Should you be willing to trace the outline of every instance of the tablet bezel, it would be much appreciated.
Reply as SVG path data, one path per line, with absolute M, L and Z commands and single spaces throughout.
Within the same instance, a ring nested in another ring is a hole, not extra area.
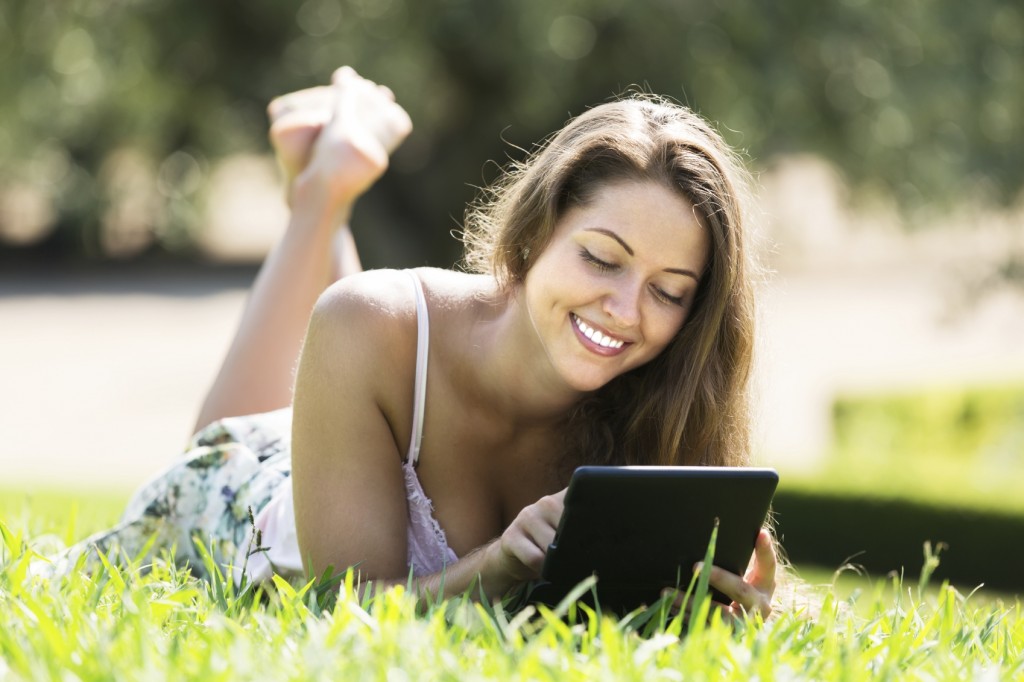
M 548 548 L 541 576 L 555 585 L 573 585 L 595 573 L 604 589 L 657 590 L 667 586 L 688 585 L 694 563 L 704 558 L 716 517 L 719 523 L 714 564 L 741 575 L 748 564 L 758 532 L 764 525 L 779 478 L 775 469 L 756 467 L 631 467 L 581 466 L 574 472 L 564 502 L 565 506 L 554 541 Z M 680 521 L 672 525 L 658 520 L 674 518 Z

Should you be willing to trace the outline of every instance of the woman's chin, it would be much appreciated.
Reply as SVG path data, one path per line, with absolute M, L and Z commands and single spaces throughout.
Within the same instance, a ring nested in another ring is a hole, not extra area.
M 619 374 L 606 371 L 581 371 L 567 372 L 562 375 L 570 388 L 577 393 L 586 394 L 592 393 L 598 391 L 615 378 Z

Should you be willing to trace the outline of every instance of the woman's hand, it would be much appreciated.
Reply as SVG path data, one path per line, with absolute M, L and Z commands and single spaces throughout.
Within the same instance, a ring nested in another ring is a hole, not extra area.
M 487 564 L 487 571 L 495 582 L 507 587 L 539 577 L 547 549 L 553 540 L 562 514 L 566 489 L 542 498 L 535 503 L 524 508 L 499 538 L 487 547 L 490 554 Z
M 762 528 L 757 537 L 751 561 L 743 577 L 736 575 L 716 566 L 712 566 L 709 578 L 709 584 L 733 600 L 729 606 L 712 602 L 712 607 L 720 610 L 724 619 L 728 621 L 740 618 L 745 614 L 759 613 L 765 620 L 771 613 L 772 597 L 774 593 L 777 558 L 773 539 L 768 529 Z M 702 561 L 693 568 L 696 573 L 702 568 Z
M 267 107 L 271 121 L 270 138 L 285 176 L 289 205 L 293 203 L 297 192 L 305 199 L 323 202 L 322 210 L 344 212 L 349 210 L 357 197 L 367 190 L 387 168 L 389 154 L 394 151 L 411 131 L 412 125 L 407 113 L 395 101 L 390 89 L 362 78 L 351 67 L 342 67 L 333 74 L 332 85 L 303 90 L 277 98 Z

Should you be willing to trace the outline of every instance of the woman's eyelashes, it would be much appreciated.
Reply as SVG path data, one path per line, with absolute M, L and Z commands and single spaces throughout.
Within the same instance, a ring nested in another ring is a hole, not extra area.
M 610 271 L 615 270 L 619 267 L 615 264 L 614 264 L 596 257 L 590 251 L 585 248 L 580 248 L 580 254 L 584 261 L 592 265 L 601 271 Z
M 602 272 L 609 272 L 618 270 L 620 266 L 597 257 L 586 248 L 580 248 L 580 255 L 583 260 L 597 269 Z M 683 296 L 674 296 L 668 293 L 659 287 L 652 285 L 651 289 L 655 297 L 664 303 L 682 307 L 686 304 Z
M 683 296 L 673 296 L 658 287 L 652 287 L 656 297 L 666 303 L 684 308 L 685 302 Z

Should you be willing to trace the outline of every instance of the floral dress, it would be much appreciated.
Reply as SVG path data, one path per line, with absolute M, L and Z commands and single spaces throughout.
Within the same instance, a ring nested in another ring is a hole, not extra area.
M 48 572 L 67 573 L 83 553 L 89 554 L 89 563 L 97 561 L 95 551 L 146 560 L 168 550 L 177 566 L 188 565 L 197 577 L 208 578 L 202 557 L 195 543 L 200 542 L 209 550 L 215 562 L 228 576 L 241 547 L 256 546 L 250 514 L 256 514 L 269 502 L 278 486 L 289 479 L 291 472 L 290 442 L 291 408 L 268 413 L 223 419 L 212 423 L 194 436 L 182 458 L 141 487 L 130 500 L 119 524 L 109 530 L 98 533 L 71 547 L 54 559 Z M 154 538 L 145 558 L 139 555 Z

